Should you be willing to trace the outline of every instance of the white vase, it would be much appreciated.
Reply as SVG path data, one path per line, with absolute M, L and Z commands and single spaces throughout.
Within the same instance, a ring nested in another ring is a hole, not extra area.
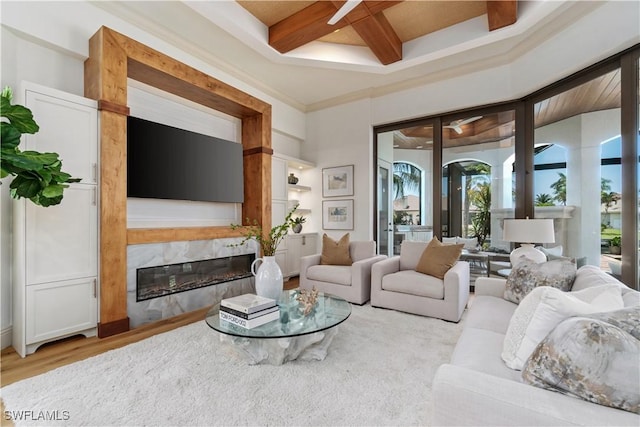
M 251 265 L 251 271 L 255 278 L 255 286 L 257 295 L 273 299 L 277 301 L 280 297 L 283 290 L 283 277 L 280 268 L 276 262 L 275 256 L 266 256 L 264 257 L 255 259 Z M 259 260 L 261 263 L 257 270 L 255 268 Z

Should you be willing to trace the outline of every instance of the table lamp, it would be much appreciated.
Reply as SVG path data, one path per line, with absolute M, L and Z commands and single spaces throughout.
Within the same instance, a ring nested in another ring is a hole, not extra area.
M 513 250 L 510 255 L 510 262 L 513 267 L 520 261 L 523 256 L 537 263 L 545 262 L 547 258 L 544 253 L 534 248 L 534 243 L 555 243 L 553 219 L 530 219 L 504 219 L 503 240 L 510 242 L 521 243 L 520 247 Z

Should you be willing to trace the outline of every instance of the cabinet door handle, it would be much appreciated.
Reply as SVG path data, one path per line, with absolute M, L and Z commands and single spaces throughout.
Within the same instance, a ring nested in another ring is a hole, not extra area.
M 306 245 L 306 236 L 302 236 L 302 245 Z
M 97 298 L 97 279 L 93 279 L 93 297 L 96 298 Z
M 93 163 L 92 166 L 92 176 L 93 182 L 96 182 L 97 184 L 97 163 Z
M 94 188 L 92 188 L 92 205 L 95 206 L 97 205 L 97 190 L 94 186 Z

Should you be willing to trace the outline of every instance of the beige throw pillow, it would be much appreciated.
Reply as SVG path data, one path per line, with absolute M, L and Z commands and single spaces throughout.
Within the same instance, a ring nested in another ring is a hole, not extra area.
M 331 238 L 325 233 L 323 236 L 323 241 L 321 257 L 321 264 L 326 265 L 352 265 L 352 261 L 349 250 L 350 240 L 350 234 L 348 233 L 343 236 L 339 241 L 336 241 Z
M 442 244 L 435 236 L 429 243 L 423 252 L 419 261 L 416 267 L 416 271 L 428 275 L 443 279 L 446 272 L 455 264 L 459 257 L 465 244 L 446 245 Z

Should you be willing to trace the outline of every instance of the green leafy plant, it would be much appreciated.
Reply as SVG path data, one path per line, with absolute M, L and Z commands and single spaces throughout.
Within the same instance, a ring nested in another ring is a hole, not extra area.
M 254 219 L 252 222 L 248 217 L 246 222 L 252 224 L 245 226 L 237 224 L 231 224 L 231 230 L 242 229 L 245 238 L 241 242 L 230 246 L 241 246 L 250 240 L 255 239 L 260 246 L 263 256 L 274 256 L 278 246 L 289 230 L 295 223 L 292 217 L 298 206 L 297 204 L 285 217 L 284 223 L 275 226 L 266 234 L 261 225 Z
M 546 193 L 540 193 L 542 194 L 537 194 L 535 198 L 535 206 L 554 206 L 553 202 L 554 198 L 550 195 Z
M 621 236 L 616 236 L 612 238 L 611 237 L 609 244 L 610 246 L 619 247 L 621 246 Z
M 306 218 L 303 216 L 299 216 L 292 219 L 292 224 L 297 225 L 297 224 L 301 225 L 305 223 L 306 222 Z
M 63 198 L 63 189 L 68 187 L 67 183 L 81 181 L 62 171 L 62 163 L 57 153 L 42 153 L 35 151 L 22 151 L 18 148 L 22 134 L 34 134 L 39 131 L 39 127 L 33 118 L 32 112 L 24 106 L 11 104 L 13 94 L 9 87 L 5 87 L 0 96 L 1 135 L 0 158 L 0 178 L 15 176 L 10 185 L 10 193 L 13 198 L 26 198 L 38 205 L 45 207 L 59 204 Z

